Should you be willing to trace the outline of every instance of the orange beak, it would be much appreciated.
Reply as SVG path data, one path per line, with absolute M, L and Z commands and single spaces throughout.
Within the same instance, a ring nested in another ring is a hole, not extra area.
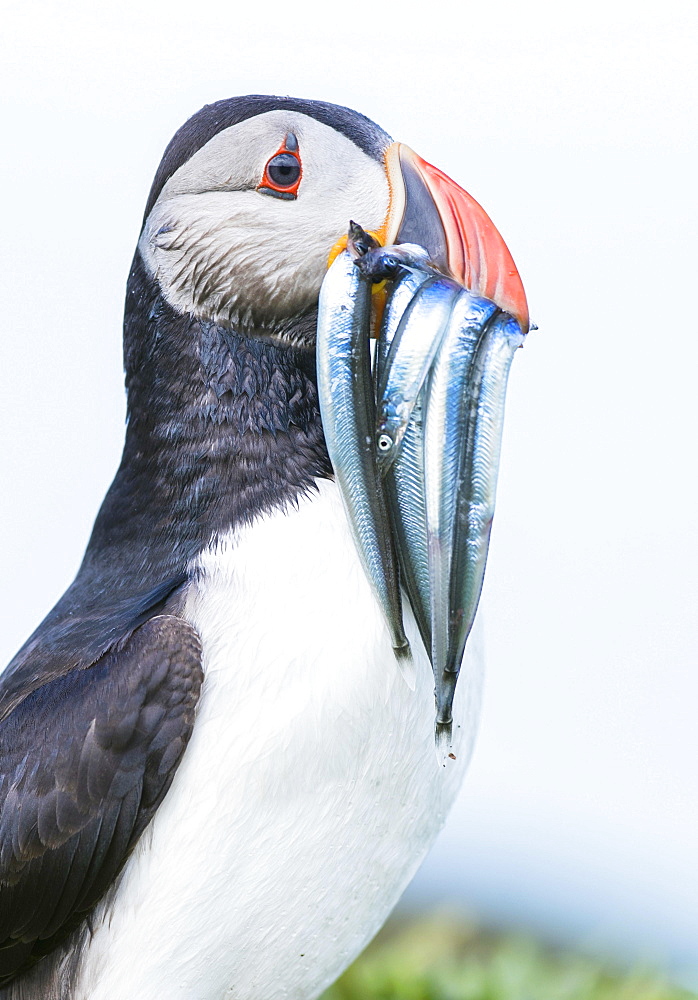
M 529 328 L 528 306 L 521 279 L 506 244 L 486 212 L 471 196 L 444 173 L 424 160 L 403 143 L 393 143 L 386 151 L 385 160 L 391 194 L 390 209 L 381 234 L 384 244 L 417 243 L 428 250 L 434 264 L 476 294 L 495 302 L 500 308 L 515 317 L 525 334 Z

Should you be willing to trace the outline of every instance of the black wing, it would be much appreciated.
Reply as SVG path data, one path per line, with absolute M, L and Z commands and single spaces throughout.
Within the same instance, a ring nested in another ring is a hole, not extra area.
M 0 724 L 0 987 L 52 950 L 81 922 L 112 883 L 168 789 L 191 734 L 202 681 L 201 650 L 196 630 L 180 619 L 164 614 L 141 625 L 122 646 L 107 653 L 89 668 L 71 671 L 33 690 Z

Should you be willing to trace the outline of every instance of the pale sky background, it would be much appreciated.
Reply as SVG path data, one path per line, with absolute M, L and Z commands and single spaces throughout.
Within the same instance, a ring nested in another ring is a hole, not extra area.
M 70 582 L 79 563 L 96 510 L 119 461 L 124 419 L 120 335 L 125 283 L 152 174 L 173 131 L 204 103 L 238 93 L 275 93 L 331 100 L 362 111 L 459 181 L 485 206 L 514 252 L 538 326 L 512 367 L 497 511 L 485 590 L 488 670 L 480 739 L 461 800 L 407 898 L 457 901 L 485 919 L 526 927 L 598 949 L 665 962 L 698 985 L 698 673 L 696 483 L 697 247 L 698 5 L 695 1 L 548 3 L 297 3 L 143 2 L 4 2 L 0 62 L 3 129 L 1 234 L 2 362 L 0 366 L 1 494 L 0 662 L 6 662 Z

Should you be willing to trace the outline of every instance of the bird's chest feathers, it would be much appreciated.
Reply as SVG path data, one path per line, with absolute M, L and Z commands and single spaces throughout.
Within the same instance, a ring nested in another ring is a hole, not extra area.
M 295 719 L 306 726 L 312 717 L 319 726 L 349 723 L 370 729 L 397 687 L 398 699 L 404 684 L 395 663 L 383 619 L 358 558 L 335 483 L 320 480 L 317 493 L 294 506 L 259 519 L 253 525 L 218 539 L 199 559 L 184 613 L 201 635 L 204 652 L 205 685 L 201 727 L 218 712 L 233 713 L 253 755 L 262 752 L 274 734 L 293 730 Z
M 466 757 L 442 772 L 437 764 L 433 741 L 433 678 L 410 615 L 405 620 L 415 651 L 415 683 L 411 688 L 397 667 L 387 628 L 358 558 L 334 482 L 319 481 L 319 492 L 286 512 L 279 511 L 217 541 L 199 559 L 184 611 L 202 638 L 205 680 L 192 738 L 168 794 L 127 868 L 109 916 L 104 949 L 96 941 L 84 979 L 90 1000 L 120 1000 L 144 994 L 157 982 L 173 1000 L 206 1000 L 227 996 L 251 1000 L 316 996 L 365 945 L 393 907 L 439 829 L 461 779 Z M 99 955 L 109 955 L 101 973 Z

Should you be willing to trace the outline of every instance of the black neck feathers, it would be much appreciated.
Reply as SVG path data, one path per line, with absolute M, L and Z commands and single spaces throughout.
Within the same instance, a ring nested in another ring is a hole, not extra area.
M 249 523 L 265 512 L 289 506 L 314 490 L 315 479 L 332 475 L 318 409 L 314 350 L 280 345 L 267 339 L 243 335 L 176 313 L 164 300 L 155 281 L 147 273 L 137 252 L 128 282 L 124 334 L 128 421 L 122 462 L 98 514 L 84 560 L 75 581 L 16 656 L 4 675 L 0 714 L 48 676 L 90 664 L 173 598 L 186 580 L 193 560 L 218 534 Z M 299 317 L 292 332 L 306 342 L 316 316 Z
M 319 414 L 312 350 L 279 345 L 266 338 L 249 337 L 176 312 L 165 302 L 137 253 L 128 283 L 124 337 L 128 416 L 127 434 L 122 463 L 97 520 L 87 556 L 104 554 L 105 549 L 129 550 L 134 557 L 169 561 L 166 553 L 173 548 L 190 558 L 217 533 L 250 521 L 258 514 L 292 502 L 313 488 L 314 479 L 331 475 Z M 314 315 L 297 320 L 299 327 L 315 323 Z

